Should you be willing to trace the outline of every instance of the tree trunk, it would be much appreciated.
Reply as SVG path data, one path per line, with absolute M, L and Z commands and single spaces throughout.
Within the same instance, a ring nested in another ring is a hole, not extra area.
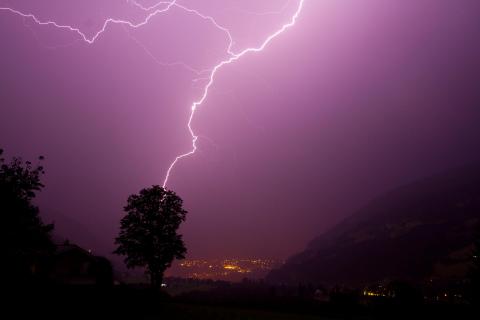
M 154 272 L 150 271 L 150 285 L 152 289 L 155 289 L 156 287 L 156 282 L 157 284 L 156 278 L 156 274 Z
M 155 290 L 156 291 L 160 291 L 163 279 L 163 273 L 161 272 L 150 272 L 150 282 L 151 288 Z
M 162 290 L 161 289 L 161 287 L 163 280 L 163 272 L 159 272 L 156 276 L 157 281 L 157 285 L 155 289 L 158 291 Z

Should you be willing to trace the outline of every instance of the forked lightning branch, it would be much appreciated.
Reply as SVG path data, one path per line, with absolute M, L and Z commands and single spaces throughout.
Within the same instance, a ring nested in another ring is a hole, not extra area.
M 192 139 L 192 145 L 189 151 L 179 155 L 172 161 L 167 170 L 163 183 L 164 189 L 168 183 L 173 170 L 179 161 L 194 154 L 197 150 L 197 143 L 198 137 L 192 128 L 192 122 L 196 112 L 201 105 L 205 102 L 208 97 L 209 92 L 214 82 L 216 74 L 224 67 L 235 62 L 250 53 L 258 53 L 263 51 L 272 41 L 283 33 L 288 29 L 294 26 L 304 6 L 305 0 L 298 0 L 298 4 L 295 11 L 289 20 L 277 30 L 271 34 L 258 47 L 250 47 L 238 52 L 233 52 L 234 40 L 228 28 L 220 25 L 213 17 L 203 14 L 197 10 L 189 8 L 179 3 L 178 0 L 166 1 L 161 1 L 151 6 L 143 6 L 135 0 L 127 0 L 133 5 L 146 13 L 144 19 L 139 22 L 134 22 L 127 20 L 111 18 L 106 19 L 99 30 L 91 36 L 88 36 L 78 28 L 74 26 L 61 24 L 51 20 L 41 20 L 31 13 L 25 13 L 10 7 L 0 7 L 0 11 L 4 11 L 25 18 L 30 19 L 38 25 L 52 27 L 65 30 L 76 34 L 82 40 L 89 45 L 93 44 L 100 39 L 102 34 L 108 30 L 109 25 L 114 24 L 119 24 L 133 29 L 142 27 L 148 24 L 156 15 L 167 14 L 174 9 L 181 10 L 188 14 L 194 15 L 210 23 L 225 34 L 227 41 L 226 52 L 227 58 L 219 62 L 208 71 L 207 81 L 199 98 L 191 103 L 191 109 L 187 124 L 187 127 Z

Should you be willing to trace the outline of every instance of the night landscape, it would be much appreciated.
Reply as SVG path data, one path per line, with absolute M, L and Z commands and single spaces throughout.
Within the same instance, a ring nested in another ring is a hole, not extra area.
M 0 0 L 0 201 L 2 248 L 2 319 L 475 319 L 480 315 L 480 3 L 475 0 L 101 0 Z

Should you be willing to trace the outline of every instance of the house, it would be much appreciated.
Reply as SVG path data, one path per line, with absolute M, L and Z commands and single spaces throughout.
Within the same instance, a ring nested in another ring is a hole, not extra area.
M 90 252 L 76 245 L 67 242 L 58 246 L 56 253 L 52 260 L 50 269 L 49 278 L 54 282 L 58 284 L 71 285 L 97 285 L 108 286 L 113 284 L 113 272 L 111 264 L 108 259 L 94 255 Z

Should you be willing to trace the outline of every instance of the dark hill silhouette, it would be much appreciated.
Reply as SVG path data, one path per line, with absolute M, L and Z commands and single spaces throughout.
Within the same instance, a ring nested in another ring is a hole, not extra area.
M 267 278 L 269 281 L 293 283 L 304 282 L 356 285 L 390 279 L 401 279 L 413 281 L 420 281 L 429 277 L 448 278 L 463 277 L 467 271 L 473 239 L 473 229 L 480 220 L 480 164 L 476 164 L 443 173 L 399 188 L 378 198 L 327 232 L 313 240 L 305 251 L 290 258 L 282 268 L 272 271 Z

